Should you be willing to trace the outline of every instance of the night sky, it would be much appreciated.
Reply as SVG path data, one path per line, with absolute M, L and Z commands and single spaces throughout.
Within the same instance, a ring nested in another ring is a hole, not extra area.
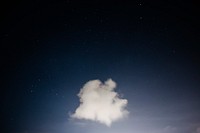
M 49 1 L 35 0 L 29 1 L 1 2 L 0 6 L 2 10 L 1 15 L 0 27 L 1 79 L 0 107 L 1 113 L 0 119 L 2 132 L 9 133 L 200 133 L 200 49 L 198 45 L 200 44 L 199 33 L 200 28 L 199 7 L 198 2 L 175 0 L 168 1 L 154 0 L 120 1 L 114 0 L 103 1 L 99 0 L 87 1 L 70 0 L 60 1 Z M 98 79 L 104 82 L 111 77 L 117 84 L 116 92 L 129 101 L 126 108 L 129 112 L 128 117 L 115 122 L 109 127 L 99 123 L 88 120 L 79 120 L 69 117 L 79 105 L 79 99 L 77 95 L 84 84 L 91 80 Z

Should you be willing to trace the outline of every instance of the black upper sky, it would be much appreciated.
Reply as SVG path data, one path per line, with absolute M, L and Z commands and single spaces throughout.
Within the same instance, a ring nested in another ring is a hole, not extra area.
M 128 1 L 79 1 L 75 0 L 57 1 L 43 1 L 21 1 L 1 3 L 1 10 L 0 32 L 1 38 L 0 42 L 1 46 L 1 75 L 2 79 L 1 96 L 1 121 L 3 126 L 2 130 L 12 133 L 40 133 L 44 132 L 51 133 L 83 132 L 82 129 L 87 133 L 97 131 L 94 129 L 101 129 L 102 132 L 121 132 L 152 133 L 150 132 L 159 133 L 200 133 L 200 71 L 199 48 L 200 40 L 199 38 L 200 22 L 197 2 L 176 0 L 170 1 L 152 1 L 148 0 Z M 129 100 L 128 108 L 130 111 L 130 118 L 118 123 L 111 128 L 100 127 L 97 125 L 90 124 L 82 127 L 74 122 L 69 119 L 69 112 L 73 112 L 78 104 L 78 99 L 76 95 L 84 83 L 90 80 L 97 79 L 104 81 L 108 78 L 111 78 L 117 82 L 118 86 L 117 90 L 122 93 Z M 120 125 L 126 125 L 127 132 Z

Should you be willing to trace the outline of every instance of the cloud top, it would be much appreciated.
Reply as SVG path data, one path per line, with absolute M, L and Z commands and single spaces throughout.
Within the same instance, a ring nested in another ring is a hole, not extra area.
M 99 122 L 108 126 L 109 126 L 115 121 L 122 118 L 128 114 L 128 112 L 125 108 L 128 102 L 126 99 L 121 99 L 118 94 L 118 93 L 113 90 L 116 88 L 116 83 L 111 79 L 109 79 L 103 83 L 99 80 L 92 80 L 87 82 L 80 91 L 78 95 L 80 99 L 80 104 L 78 108 L 76 109 L 75 113 L 71 115 L 72 118 L 83 119 L 95 121 Z

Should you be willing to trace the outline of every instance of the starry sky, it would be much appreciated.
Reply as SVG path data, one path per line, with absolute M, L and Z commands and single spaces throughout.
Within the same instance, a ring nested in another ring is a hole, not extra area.
M 6 133 L 117 133 L 200 133 L 200 64 L 199 39 L 200 21 L 198 11 L 198 4 L 192 1 L 168 0 L 161 1 L 159 0 L 116 1 L 112 0 L 104 1 L 100 0 L 88 1 L 69 0 L 59 1 L 47 1 L 43 0 L 25 1 L 22 0 L 13 2 L 9 1 L 0 4 L 1 8 L 0 34 L 1 38 L 0 42 L 1 74 L 1 91 L 0 95 L 1 107 L 1 129 Z M 116 91 L 128 100 L 127 110 L 130 112 L 128 117 L 113 123 L 110 128 L 96 122 L 72 119 L 70 116 L 79 105 L 79 99 L 77 95 L 84 84 L 91 80 L 98 79 L 104 82 L 111 77 L 117 84 Z

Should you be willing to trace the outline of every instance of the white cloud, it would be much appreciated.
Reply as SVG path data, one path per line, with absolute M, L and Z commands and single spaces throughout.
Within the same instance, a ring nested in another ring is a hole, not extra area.
M 78 108 L 76 109 L 75 113 L 71 115 L 72 118 L 83 119 L 95 121 L 99 122 L 108 126 L 109 126 L 115 121 L 122 118 L 128 114 L 128 112 L 125 108 L 128 102 L 126 99 L 120 99 L 118 93 L 113 90 L 116 88 L 116 83 L 111 79 L 109 79 L 103 83 L 99 80 L 92 80 L 87 82 L 80 91 L 78 95 L 80 99 L 80 104 Z

